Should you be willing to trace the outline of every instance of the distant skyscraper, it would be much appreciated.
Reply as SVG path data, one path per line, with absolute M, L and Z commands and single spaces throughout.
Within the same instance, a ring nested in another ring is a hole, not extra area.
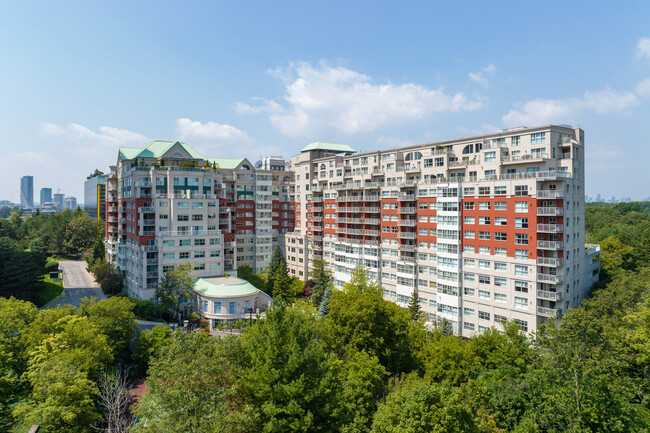
M 70 209 L 72 210 L 76 209 L 77 205 L 77 201 L 75 197 L 71 196 L 67 196 L 69 197 L 65 197 L 64 202 L 64 206 L 62 206 L 66 209 Z
M 41 188 L 40 193 L 40 204 L 42 207 L 44 203 L 51 203 L 52 201 L 52 189 L 50 188 Z
M 86 181 L 84 187 L 84 210 L 94 219 L 105 219 L 106 177 L 106 175 L 98 175 Z
M 63 208 L 64 204 L 64 194 L 60 193 L 57 193 L 53 195 L 53 203 L 55 207 Z
M 23 176 L 21 179 L 21 207 L 26 208 L 34 208 L 33 193 L 33 176 Z

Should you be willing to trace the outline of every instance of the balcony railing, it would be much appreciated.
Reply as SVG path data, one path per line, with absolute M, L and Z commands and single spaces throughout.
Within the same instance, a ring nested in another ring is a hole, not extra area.
M 560 191 L 556 191 L 538 190 L 536 194 L 537 198 L 546 199 L 560 199 L 564 196 L 562 192 Z
M 561 301 L 563 298 L 563 292 L 556 292 L 544 290 L 537 290 L 537 297 L 541 299 L 549 300 L 554 301 Z
M 398 238 L 403 239 L 415 239 L 416 237 L 416 233 L 414 232 L 399 232 L 398 234 Z
M 546 317 L 554 317 L 558 314 L 558 310 L 550 308 L 538 306 L 537 309 L 537 314 Z
M 537 279 L 538 281 L 552 284 L 562 284 L 563 280 L 561 275 L 549 274 L 541 273 L 537 273 Z
M 541 257 L 537 257 L 537 265 L 543 266 L 554 267 L 562 267 L 564 263 L 563 259 L 561 258 L 553 258 Z
M 399 209 L 399 213 L 402 214 L 415 214 L 417 213 L 417 209 L 414 207 L 400 207 Z
M 546 241 L 538 240 L 537 243 L 537 248 L 539 249 L 552 250 L 559 250 L 563 249 L 563 242 L 559 241 Z
M 412 252 L 410 251 L 415 251 L 416 248 L 415 245 L 399 244 L 398 247 L 399 250 L 403 251 L 407 251 Z
M 364 195 L 363 200 L 366 201 L 379 201 L 381 197 L 379 195 L 375 194 L 373 195 Z
M 417 221 L 415 220 L 402 219 L 398 221 L 398 225 L 400 226 L 413 227 L 417 225 Z
M 563 215 L 564 208 L 558 207 L 538 207 L 537 210 L 537 215 L 540 216 L 559 216 Z
M 537 232 L 554 233 L 562 233 L 563 231 L 563 225 L 555 224 L 537 224 Z
M 413 194 L 399 194 L 398 199 L 400 201 L 415 201 L 416 199 L 415 195 Z
M 147 206 L 149 207 L 139 207 L 138 210 L 139 213 L 155 213 L 155 209 L 153 207 Z

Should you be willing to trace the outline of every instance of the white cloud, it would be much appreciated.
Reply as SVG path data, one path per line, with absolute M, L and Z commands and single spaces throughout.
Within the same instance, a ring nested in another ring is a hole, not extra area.
M 176 121 L 177 126 L 176 130 L 180 138 L 186 140 L 198 140 L 204 142 L 231 143 L 236 143 L 239 141 L 251 141 L 246 133 L 230 125 L 225 124 L 221 124 L 211 121 L 204 123 L 186 118 L 181 118 Z
M 477 72 L 473 72 L 469 73 L 469 78 L 473 81 L 485 88 L 489 88 L 490 84 L 489 79 L 495 75 L 496 69 L 493 64 L 489 64 Z
M 646 78 L 637 84 L 636 88 L 636 92 L 639 96 L 646 97 L 650 97 L 650 78 Z
M 43 122 L 41 124 L 41 130 L 43 134 L 48 135 L 61 135 L 65 133 L 65 129 L 60 126 L 51 123 Z
M 262 104 L 257 106 L 241 103 L 236 104 L 236 110 L 240 113 L 252 113 L 267 112 L 272 124 L 287 136 L 316 136 L 328 131 L 334 131 L 346 134 L 374 131 L 384 126 L 406 124 L 425 118 L 437 112 L 450 112 L 475 110 L 485 105 L 481 98 L 471 99 L 461 93 L 447 93 L 444 88 L 430 89 L 416 83 L 394 84 L 390 81 L 382 84 L 374 84 L 370 76 L 342 67 L 331 67 L 324 63 L 314 66 L 305 62 L 291 64 L 287 69 L 269 70 L 269 74 L 284 83 L 286 91 L 282 102 L 264 100 Z
M 600 114 L 623 112 L 638 105 L 638 99 L 633 92 L 618 92 L 609 88 L 605 88 L 597 91 L 587 91 L 582 98 L 550 99 L 537 99 L 525 102 L 519 109 L 510 111 L 501 118 L 505 126 L 531 126 L 552 123 L 569 123 L 576 122 L 579 115 L 584 112 L 594 112 Z
M 637 58 L 645 58 L 649 60 L 650 60 L 650 38 L 644 37 L 638 40 L 636 47 L 636 54 Z

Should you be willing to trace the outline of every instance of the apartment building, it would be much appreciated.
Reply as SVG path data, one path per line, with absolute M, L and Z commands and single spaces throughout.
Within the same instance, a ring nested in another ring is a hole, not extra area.
M 235 274 L 238 266 L 249 265 L 255 270 L 267 268 L 274 244 L 282 243 L 282 234 L 292 229 L 295 222 L 293 188 L 293 173 L 282 170 L 256 170 L 246 158 L 233 159 L 204 157 L 185 143 L 156 140 L 141 148 L 120 148 L 116 165 L 111 166 L 106 182 L 106 244 L 107 258 L 125 272 L 125 287 L 128 294 L 141 299 L 151 299 L 164 272 L 179 263 L 190 262 L 197 277 L 219 277 L 226 273 Z
M 312 143 L 290 160 L 295 179 L 296 220 L 294 232 L 286 234 L 286 256 L 291 274 L 307 280 L 312 259 L 320 256 L 330 265 L 336 285 L 340 287 L 349 280 L 352 269 L 359 264 L 368 267 L 371 276 L 383 286 L 385 298 L 406 307 L 415 291 L 430 322 L 449 321 L 457 334 L 469 336 L 507 320 L 515 320 L 524 331 L 533 332 L 548 318 L 560 316 L 569 309 L 578 305 L 598 278 L 599 252 L 595 247 L 585 248 L 584 215 L 584 131 L 566 126 L 547 125 L 542 127 L 509 129 L 493 134 L 387 150 L 359 153 L 344 144 Z

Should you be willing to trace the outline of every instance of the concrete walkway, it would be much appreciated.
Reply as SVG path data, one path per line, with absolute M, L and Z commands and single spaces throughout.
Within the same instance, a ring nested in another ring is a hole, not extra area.
M 59 266 L 62 273 L 64 290 L 59 296 L 41 308 L 53 308 L 59 305 L 71 305 L 79 307 L 83 298 L 89 298 L 94 297 L 98 300 L 104 300 L 106 297 L 92 275 L 86 270 L 87 262 L 83 261 L 60 261 Z

